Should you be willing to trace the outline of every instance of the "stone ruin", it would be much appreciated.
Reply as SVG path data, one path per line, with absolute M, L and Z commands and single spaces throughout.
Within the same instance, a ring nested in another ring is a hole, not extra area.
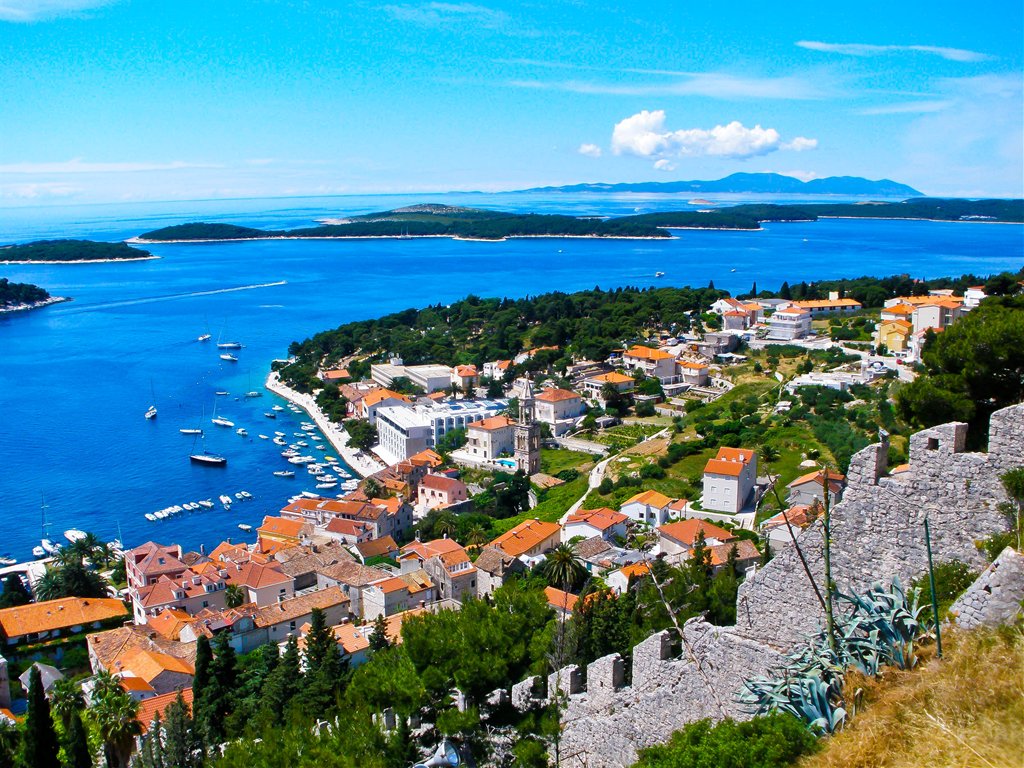
M 673 647 L 674 632 L 659 632 L 634 647 L 630 685 L 624 686 L 624 661 L 616 654 L 596 660 L 584 669 L 571 665 L 549 676 L 545 690 L 564 692 L 561 762 L 572 768 L 607 768 L 632 765 L 640 748 L 663 742 L 685 724 L 704 718 L 749 718 L 737 701 L 745 680 L 768 673 L 783 662 L 783 653 L 823 626 L 824 616 L 794 547 L 788 546 L 740 586 L 735 627 L 717 627 L 695 618 L 684 624 L 682 642 Z M 997 505 L 1007 500 L 999 476 L 1024 464 L 1024 404 L 997 411 L 991 418 L 988 453 L 965 452 L 967 424 L 952 423 L 925 430 L 910 437 L 910 470 L 886 477 L 888 443 L 886 439 L 857 453 L 851 460 L 843 501 L 832 509 L 833 578 L 841 591 L 857 590 L 898 576 L 904 585 L 927 570 L 924 519 L 929 517 L 934 561 L 960 560 L 981 569 L 986 561 L 974 542 L 1008 528 L 1008 521 Z M 962 598 L 960 608 L 965 626 L 989 622 L 1008 606 L 1018 608 L 1024 587 L 1024 568 L 1015 552 L 1001 557 Z M 821 520 L 801 533 L 798 540 L 818 584 L 823 583 Z M 512 687 L 510 703 L 520 711 L 546 702 L 540 678 L 531 678 Z

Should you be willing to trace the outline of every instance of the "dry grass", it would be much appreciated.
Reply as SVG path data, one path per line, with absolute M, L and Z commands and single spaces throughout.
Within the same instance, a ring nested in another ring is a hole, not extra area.
M 920 667 L 912 672 L 889 671 L 881 681 L 850 680 L 852 690 L 863 689 L 863 699 L 848 728 L 830 740 L 823 751 L 798 763 L 800 768 L 917 768 L 921 766 L 944 768 L 1018 768 L 1024 765 L 1024 633 L 1019 629 L 993 631 L 951 632 L 944 636 L 944 659 L 924 658 Z

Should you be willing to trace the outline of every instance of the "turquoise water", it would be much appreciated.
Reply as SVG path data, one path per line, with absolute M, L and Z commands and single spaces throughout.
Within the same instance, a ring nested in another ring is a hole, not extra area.
M 237 524 L 256 525 L 301 489 L 314 490 L 301 468 L 294 481 L 273 477 L 273 470 L 288 468 L 276 447 L 256 434 L 293 433 L 306 418 L 283 410 L 274 422 L 263 416 L 277 398 L 243 399 L 243 392 L 259 389 L 272 359 L 285 356 L 289 342 L 346 321 L 473 295 L 520 296 L 548 291 L 631 285 L 714 285 L 736 291 L 830 277 L 908 273 L 917 277 L 1017 269 L 1024 260 L 1024 226 L 833 220 L 807 224 L 771 224 L 762 232 L 685 231 L 670 241 L 624 241 L 529 239 L 490 243 L 443 240 L 285 241 L 150 246 L 160 260 L 119 264 L 31 266 L 0 265 L 0 276 L 38 284 L 75 301 L 0 319 L 0 534 L 0 550 L 24 559 L 40 538 L 40 498 L 44 495 L 53 539 L 72 526 L 113 538 L 119 530 L 129 546 L 149 539 L 210 548 L 224 538 L 245 539 Z M 0 243 L 60 236 L 116 240 L 168 223 L 201 219 L 270 227 L 302 225 L 320 216 L 390 208 L 425 197 L 208 202 L 4 211 Z M 443 199 L 518 210 L 614 214 L 679 207 L 679 201 L 654 197 L 447 196 Z M 256 499 L 152 523 L 143 514 L 172 505 L 246 489 Z M 177 431 L 203 421 L 208 448 L 228 456 L 229 466 L 221 470 L 192 466 L 188 460 L 194 442 Z M 214 343 L 219 336 L 244 343 L 237 363 L 222 362 Z M 247 439 L 208 423 L 216 403 L 217 412 L 249 430 Z M 151 402 L 160 410 L 154 422 L 142 417 Z M 194 341 L 207 331 L 214 336 L 209 344 Z

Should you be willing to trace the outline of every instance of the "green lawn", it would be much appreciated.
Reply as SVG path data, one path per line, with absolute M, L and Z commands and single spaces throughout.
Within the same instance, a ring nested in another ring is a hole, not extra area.
M 555 475 L 564 470 L 572 468 L 580 468 L 583 464 L 593 463 L 595 457 L 588 453 L 562 449 L 541 449 L 541 471 L 547 474 Z
M 492 534 L 495 538 L 526 520 L 536 518 L 548 522 L 556 522 L 568 509 L 571 505 L 585 493 L 588 486 L 588 479 L 587 475 L 582 475 L 574 481 L 549 489 L 544 499 L 538 506 L 519 515 L 494 522 Z

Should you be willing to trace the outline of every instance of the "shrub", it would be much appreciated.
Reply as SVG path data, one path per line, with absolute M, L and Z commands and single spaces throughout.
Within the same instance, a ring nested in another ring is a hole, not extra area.
M 665 477 L 665 470 L 657 464 L 645 464 L 640 470 L 640 474 L 641 478 L 650 479 L 660 479 Z
M 965 591 L 977 577 L 977 573 L 966 564 L 957 560 L 953 560 L 945 562 L 937 563 L 934 568 L 934 573 L 939 616 L 943 617 L 957 597 Z M 930 582 L 928 575 L 924 574 L 912 583 L 913 588 L 920 590 L 920 603 L 926 607 L 926 611 L 930 614 L 931 598 Z

